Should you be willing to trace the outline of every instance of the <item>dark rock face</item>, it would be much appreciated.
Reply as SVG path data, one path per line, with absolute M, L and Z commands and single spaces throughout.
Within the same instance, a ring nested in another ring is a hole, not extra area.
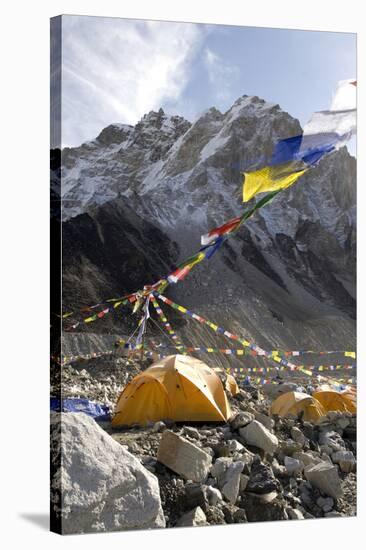
M 99 208 L 94 212 L 82 214 L 63 224 L 63 298 L 65 308 L 77 304 L 81 306 L 96 301 L 106 292 L 117 297 L 141 287 L 148 281 L 152 283 L 165 273 L 168 267 L 164 260 L 166 253 L 173 263 L 177 258 L 177 246 L 163 234 L 161 230 L 142 218 L 120 199 Z

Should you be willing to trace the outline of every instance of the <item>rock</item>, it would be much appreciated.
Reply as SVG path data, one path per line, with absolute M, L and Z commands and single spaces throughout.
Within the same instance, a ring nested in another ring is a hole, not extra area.
M 300 510 L 295 508 L 287 507 L 286 509 L 289 519 L 294 520 L 300 520 L 305 519 L 303 514 Z
M 296 452 L 293 454 L 293 458 L 297 458 L 296 459 L 301 461 L 304 465 L 305 466 L 316 464 L 322 461 L 319 457 L 315 455 L 312 451 L 307 451 L 309 452 Z
M 205 488 L 206 498 L 210 506 L 216 506 L 218 502 L 222 501 L 222 495 L 219 489 L 213 487 L 207 486 Z
M 280 442 L 280 449 L 284 455 L 291 456 L 296 452 L 300 452 L 302 449 L 302 445 L 299 443 L 291 439 L 286 439 L 286 440 Z
M 258 459 L 254 461 L 251 470 L 250 476 L 246 487 L 246 491 L 254 493 L 261 494 L 269 493 L 273 491 L 277 491 L 279 487 L 279 482 L 276 480 L 270 467 L 264 464 Z
M 350 424 L 350 419 L 347 417 L 341 416 L 343 417 L 339 417 L 336 422 L 337 426 L 343 430 L 347 428 Z
M 316 441 L 318 436 L 318 427 L 307 421 L 303 421 L 302 428 L 304 436 L 308 439 L 312 441 Z
M 244 509 L 249 522 L 268 521 L 284 520 L 288 518 L 283 503 L 275 499 L 270 502 L 264 502 L 259 496 L 251 494 L 247 494 L 241 498 L 240 507 Z
M 97 424 L 92 418 L 82 413 L 58 413 L 51 416 L 51 449 L 56 470 L 51 485 L 51 496 L 55 512 L 61 521 L 63 534 L 67 534 L 165 527 L 165 520 L 161 504 L 158 481 L 156 477 L 142 466 L 138 459 L 129 453 L 101 428 Z M 60 453 L 61 461 L 56 457 L 55 453 Z M 62 479 L 62 487 L 57 486 Z
M 222 507 L 222 509 L 225 519 L 226 523 L 230 524 L 237 523 L 246 523 L 247 521 L 245 510 L 238 507 L 234 505 L 229 503 L 225 503 Z
M 221 457 L 216 460 L 216 461 L 211 467 L 210 472 L 213 477 L 216 478 L 219 487 L 222 486 L 225 481 L 225 473 L 230 464 L 234 461 L 230 458 L 225 457 Z
M 162 435 L 157 456 L 157 460 L 186 479 L 194 481 L 201 482 L 205 480 L 209 472 L 212 462 L 212 457 L 207 453 L 189 441 L 167 429 Z
M 326 514 L 325 512 L 324 517 L 329 518 L 342 517 L 342 514 L 340 512 L 336 511 L 332 511 L 327 513 Z
M 276 450 L 278 446 L 278 441 L 277 437 L 273 434 L 264 426 L 258 421 L 254 420 L 251 423 L 244 427 L 239 429 L 240 436 L 250 445 L 257 447 L 263 450 L 268 453 L 273 454 Z
M 241 412 L 237 414 L 230 420 L 230 422 L 231 428 L 234 430 L 238 430 L 252 422 L 254 420 L 254 416 L 252 413 L 248 412 Z
M 290 475 L 297 475 L 301 473 L 303 471 L 304 467 L 304 463 L 297 459 L 290 457 L 286 456 L 284 459 L 284 463 L 287 471 Z
M 323 447 L 327 447 L 332 450 L 326 454 L 334 452 L 340 451 L 345 449 L 344 441 L 338 432 L 332 431 L 326 431 L 319 434 L 319 444 Z
M 230 453 L 237 453 L 243 451 L 245 448 L 241 443 L 236 440 L 228 440 L 227 443 L 228 448 Z
M 306 479 L 310 482 L 312 486 L 316 487 L 325 494 L 336 499 L 341 497 L 343 493 L 338 472 L 337 467 L 332 465 L 327 462 L 321 462 L 321 463 L 311 466 L 306 467 L 304 473 Z
M 239 492 L 241 493 L 245 491 L 249 480 L 249 476 L 244 474 L 241 474 L 240 479 Z
M 319 507 L 326 513 L 330 512 L 334 506 L 334 502 L 333 498 L 329 497 L 319 497 L 316 502 Z
M 199 483 L 193 482 L 188 482 L 185 486 L 184 504 L 184 508 L 190 510 L 199 506 L 204 510 L 206 503 L 206 488 Z
M 295 442 L 300 444 L 303 447 L 306 441 L 306 439 L 303 433 L 298 427 L 295 426 L 291 428 L 291 437 Z
M 278 459 L 273 459 L 272 464 L 272 470 L 276 477 L 285 475 L 287 471 L 285 466 L 278 464 L 280 463 L 276 460 Z
M 183 431 L 184 435 L 185 435 L 193 439 L 199 440 L 201 437 L 199 432 L 198 429 L 195 428 L 190 426 L 185 426 Z
M 197 507 L 190 511 L 186 513 L 177 521 L 176 526 L 179 527 L 192 527 L 208 525 L 205 513 L 203 511 L 198 505 Z
M 273 429 L 275 425 L 275 421 L 267 415 L 257 411 L 254 412 L 255 420 L 256 420 L 262 424 L 269 430 Z
M 207 520 L 210 525 L 225 525 L 226 523 L 224 514 L 222 510 L 222 509 L 217 506 L 208 506 L 206 509 L 205 513 L 206 517 Z
M 238 461 L 230 464 L 225 473 L 225 482 L 222 488 L 222 494 L 227 500 L 234 505 L 238 497 L 240 485 L 240 481 L 241 473 L 244 467 L 244 462 Z
M 349 451 L 341 450 L 343 451 L 338 451 L 332 454 L 332 462 L 338 464 L 342 472 L 347 473 L 354 471 L 356 464 L 356 460 L 352 452 L 353 451 Z
M 155 433 L 161 432 L 165 430 L 166 428 L 166 424 L 162 421 L 157 421 L 153 426 L 152 431 Z

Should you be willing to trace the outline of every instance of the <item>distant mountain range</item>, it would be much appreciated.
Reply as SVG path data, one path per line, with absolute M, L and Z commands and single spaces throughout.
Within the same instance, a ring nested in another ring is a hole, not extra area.
M 65 307 L 79 307 L 135 290 L 169 273 L 178 261 L 199 250 L 201 234 L 241 213 L 244 207 L 241 201 L 242 170 L 255 169 L 272 150 L 276 140 L 301 134 L 300 123 L 279 107 L 256 97 L 242 96 L 225 114 L 212 107 L 191 123 L 179 116 L 168 116 L 162 111 L 147 113 L 136 126 L 114 124 L 107 127 L 92 141 L 75 148 L 64 148 L 61 153 L 61 185 L 57 150 L 52 152 L 53 159 L 51 184 L 53 197 L 62 197 L 63 261 L 63 298 Z M 283 349 L 355 349 L 356 208 L 356 160 L 343 148 L 326 156 L 318 166 L 300 178 L 298 182 L 257 213 L 213 258 L 197 266 L 185 281 L 169 288 L 166 295 L 268 349 L 279 346 Z M 194 345 L 205 342 L 214 343 L 216 336 L 172 313 L 179 328 Z M 116 330 L 132 324 L 125 311 L 84 327 L 95 332 Z

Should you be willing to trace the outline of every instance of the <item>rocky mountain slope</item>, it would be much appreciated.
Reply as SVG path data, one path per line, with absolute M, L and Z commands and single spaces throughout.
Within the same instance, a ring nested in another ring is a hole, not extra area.
M 241 193 L 242 171 L 262 166 L 278 139 L 301 133 L 300 123 L 278 107 L 256 97 L 242 96 L 225 114 L 212 107 L 191 123 L 178 116 L 168 116 L 161 110 L 147 114 L 135 127 L 117 124 L 105 128 L 96 139 L 79 147 L 62 151 L 63 245 L 63 296 L 65 307 L 86 305 L 139 288 L 165 275 L 184 257 L 199 250 L 201 234 L 242 212 Z M 170 288 L 166 293 L 178 302 L 268 349 L 276 347 L 288 349 L 353 349 L 355 343 L 356 170 L 356 160 L 344 148 L 325 157 L 319 165 L 259 212 L 211 259 L 197 266 L 184 282 Z M 212 333 L 171 311 L 167 311 L 172 321 L 193 345 L 215 345 L 223 343 Z M 114 315 L 87 328 L 96 332 L 124 330 L 126 315 Z

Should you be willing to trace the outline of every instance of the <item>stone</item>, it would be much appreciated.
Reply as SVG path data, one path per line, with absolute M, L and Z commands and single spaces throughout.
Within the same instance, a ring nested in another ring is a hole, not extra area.
M 304 465 L 305 466 L 312 465 L 321 462 L 322 460 L 311 451 L 307 451 L 309 452 L 296 452 L 293 454 L 293 458 L 297 458 L 296 459 L 301 461 Z
M 347 428 L 350 424 L 350 419 L 347 417 L 341 416 L 343 417 L 338 418 L 336 422 L 337 426 L 343 430 Z
M 292 439 L 286 439 L 286 440 L 280 442 L 280 449 L 284 455 L 291 456 L 296 452 L 300 452 L 302 450 L 302 446 L 300 443 L 296 442 Z
M 319 497 L 316 502 L 319 507 L 326 513 L 330 512 L 333 508 L 334 506 L 334 502 L 333 498 L 329 497 Z
M 210 506 L 216 506 L 218 502 L 222 501 L 222 495 L 219 489 L 210 486 L 206 486 L 205 490 L 206 496 L 207 501 Z
M 228 445 L 227 444 L 219 443 L 221 444 L 217 444 L 213 445 L 212 449 L 214 453 L 214 456 L 218 458 L 225 457 L 230 457 L 232 454 Z
M 273 454 L 276 450 L 278 446 L 278 441 L 277 437 L 273 434 L 262 424 L 256 420 L 253 420 L 251 423 L 244 427 L 239 429 L 240 436 L 250 445 L 261 449 L 270 454 Z
M 300 444 L 303 447 L 306 441 L 306 439 L 303 433 L 298 427 L 295 426 L 291 428 L 291 437 L 295 442 Z
M 234 505 L 229 503 L 225 503 L 222 507 L 222 510 L 227 524 L 240 523 L 246 523 L 247 521 L 245 510 L 238 507 Z
M 61 520 L 63 534 L 116 531 L 120 530 L 165 527 L 165 520 L 161 503 L 158 480 L 152 473 L 145 469 L 138 459 L 131 454 L 102 429 L 92 418 L 79 411 L 78 413 L 55 413 L 51 415 L 51 453 L 54 473 L 51 483 L 51 500 L 55 515 Z
M 332 462 L 338 464 L 342 472 L 349 473 L 355 470 L 356 460 L 352 452 L 353 451 L 349 451 L 341 450 L 343 451 L 338 451 L 332 454 Z
M 185 491 L 184 498 L 184 505 L 185 509 L 189 509 L 190 510 L 199 506 L 204 510 L 206 503 L 206 494 L 205 487 L 199 483 L 195 482 L 189 482 L 185 484 L 184 493 Z
M 343 517 L 341 513 L 337 511 L 332 511 L 330 512 L 326 513 L 325 512 L 324 517 L 329 518 Z
M 238 461 L 230 464 L 225 473 L 225 482 L 223 485 L 221 490 L 223 495 L 230 503 L 235 504 L 238 497 L 240 485 L 240 480 L 242 471 L 244 467 L 244 462 Z
M 225 482 L 225 473 L 230 464 L 234 461 L 230 458 L 224 457 L 219 457 L 211 467 L 210 472 L 213 477 L 217 480 L 219 487 Z
M 275 424 L 275 423 L 274 419 L 263 413 L 256 411 L 254 412 L 255 420 L 256 420 L 265 426 L 268 430 L 272 430 L 274 428 Z
M 246 487 L 246 491 L 254 493 L 261 494 L 269 493 L 273 491 L 277 491 L 279 487 L 279 482 L 276 480 L 270 467 L 264 464 L 258 459 L 254 461 L 251 470 L 250 476 Z
M 327 447 L 332 450 L 326 454 L 346 449 L 345 448 L 344 441 L 338 432 L 332 431 L 326 431 L 319 434 L 319 444 L 323 447 Z
M 277 476 L 282 476 L 286 475 L 287 471 L 285 466 L 284 465 L 280 465 L 277 459 L 273 459 L 272 464 L 272 470 L 276 477 Z
M 199 432 L 198 429 L 195 428 L 190 426 L 185 426 L 183 431 L 184 435 L 185 435 L 193 439 L 199 440 L 201 437 Z
M 209 524 L 212 525 L 226 525 L 225 517 L 223 512 L 222 509 L 217 506 L 207 506 L 205 512 L 206 518 Z
M 284 463 L 287 471 L 290 475 L 298 475 L 303 471 L 304 467 L 304 463 L 299 460 L 295 458 L 286 456 L 284 459 Z
M 186 513 L 177 521 L 176 526 L 179 527 L 190 527 L 203 526 L 208 525 L 207 519 L 205 514 L 201 508 L 198 505 L 197 507 Z
M 162 435 L 158 450 L 157 460 L 161 463 L 186 479 L 194 481 L 201 482 L 205 480 L 209 472 L 212 462 L 212 457 L 199 447 L 180 436 L 167 429 Z
M 249 480 L 249 476 L 242 473 L 240 477 L 240 478 L 239 492 L 241 493 L 245 491 Z
M 239 453 L 245 449 L 245 448 L 241 443 L 236 440 L 228 440 L 227 443 L 228 448 L 231 454 L 232 453 Z
M 245 494 L 240 503 L 240 507 L 244 509 L 246 513 L 246 516 L 249 522 L 268 521 L 284 520 L 288 518 L 284 505 L 277 499 L 275 499 L 270 502 L 266 502 L 257 495 L 249 494 Z
M 312 486 L 316 487 L 325 494 L 336 499 L 341 497 L 343 493 L 338 473 L 337 466 L 332 465 L 327 462 L 322 462 L 318 464 L 307 466 L 304 471 L 305 478 L 310 482 Z
M 155 433 L 161 432 L 165 430 L 166 428 L 166 424 L 162 421 L 157 421 L 153 426 L 152 431 Z
M 289 519 L 294 520 L 300 520 L 305 519 L 303 514 L 300 510 L 295 508 L 287 507 L 286 509 Z
M 247 425 L 253 421 L 254 420 L 254 416 L 252 413 L 248 412 L 240 412 L 235 415 L 230 421 L 231 428 L 234 430 L 238 430 L 238 429 Z

